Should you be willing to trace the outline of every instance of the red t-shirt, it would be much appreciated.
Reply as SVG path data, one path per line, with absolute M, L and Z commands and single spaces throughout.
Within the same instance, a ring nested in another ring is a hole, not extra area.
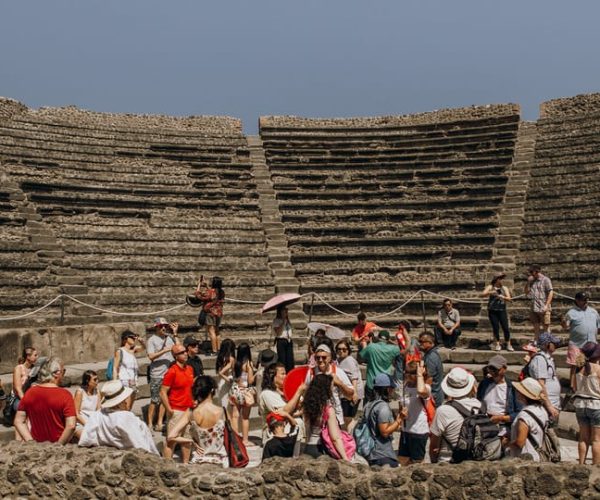
M 183 369 L 175 362 L 167 371 L 163 379 L 162 385 L 169 387 L 168 396 L 170 406 L 174 410 L 184 411 L 193 407 L 192 388 L 194 377 L 193 367 L 186 365 Z
M 31 426 L 31 434 L 34 440 L 38 442 L 57 442 L 64 430 L 67 417 L 76 417 L 76 411 L 73 397 L 69 391 L 60 387 L 50 387 L 32 386 L 25 394 L 19 405 L 18 410 L 26 412 L 28 418 Z
M 355 342 L 360 342 L 363 338 L 367 337 L 372 330 L 378 326 L 372 322 L 366 322 L 364 325 L 358 324 L 355 327 L 352 332 L 352 337 Z

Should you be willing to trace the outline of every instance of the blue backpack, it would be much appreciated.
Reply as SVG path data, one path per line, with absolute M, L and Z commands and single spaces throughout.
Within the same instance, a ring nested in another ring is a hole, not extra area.
M 356 450 L 363 458 L 368 458 L 375 446 L 375 436 L 369 424 L 369 420 L 372 413 L 378 403 L 383 402 L 382 400 L 377 400 L 372 405 L 369 412 L 365 411 L 360 421 L 355 428 L 353 434 L 356 444 Z
M 106 371 L 106 375 L 105 377 L 107 381 L 110 380 L 112 380 L 114 364 L 114 357 L 113 357 L 108 361 Z

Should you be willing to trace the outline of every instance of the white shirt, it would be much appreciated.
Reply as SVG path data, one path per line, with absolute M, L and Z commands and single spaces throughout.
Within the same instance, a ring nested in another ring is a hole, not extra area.
M 292 336 L 292 328 L 291 324 L 288 319 L 284 324 L 284 320 L 281 318 L 274 318 L 272 326 L 274 330 L 282 327 L 282 333 L 276 338 L 291 340 Z
M 544 426 L 548 420 L 548 414 L 543 406 L 539 405 L 528 405 L 517 415 L 511 427 L 511 441 L 513 441 L 517 438 L 518 428 L 517 421 L 522 420 L 526 423 L 529 429 L 529 434 L 536 443 L 536 447 L 542 444 L 543 430 L 531 416 L 524 411 L 527 410 L 536 415 Z M 528 438 L 521 450 L 516 450 L 511 447 L 509 452 L 512 457 L 519 457 L 523 454 L 529 453 L 532 456 L 534 461 L 539 461 L 540 459 L 539 455 Z
M 419 396 L 418 397 L 417 388 L 409 387 L 405 386 L 404 391 L 404 400 L 403 405 L 408 408 L 408 416 L 405 422 L 403 430 L 413 434 L 429 434 L 429 427 L 424 405 L 429 398 L 424 399 Z M 425 385 L 429 394 L 431 394 L 431 389 L 429 385 Z
M 284 407 L 286 402 L 281 394 L 276 391 L 267 389 L 262 391 L 261 392 L 258 400 L 259 412 L 263 419 L 263 425 L 262 436 L 263 444 L 273 437 L 266 422 L 266 416 L 271 412 Z M 304 422 L 302 418 L 295 418 L 298 430 L 298 442 L 301 442 L 304 438 Z M 292 430 L 290 425 L 286 422 L 285 432 L 288 433 Z
M 332 403 L 336 414 L 336 417 L 340 425 L 344 424 L 343 412 L 341 402 L 340 389 L 335 385 L 332 392 L 333 394 L 333 399 Z M 328 374 L 333 376 L 335 373 L 342 383 L 342 384 L 354 390 L 353 386 L 348 377 L 343 369 L 331 363 Z M 313 374 L 313 369 L 309 370 L 305 379 L 306 386 L 310 384 Z M 314 368 L 316 374 L 320 374 L 318 368 Z
M 507 391 L 507 386 L 506 382 L 499 384 L 490 384 L 485 394 L 483 399 L 486 404 L 488 415 L 506 415 Z
M 79 446 L 91 447 L 92 446 L 108 446 L 120 449 L 128 449 L 135 448 L 144 450 L 157 455 L 159 454 L 153 439 L 151 433 L 146 424 L 142 421 L 130 411 L 119 411 L 109 412 L 102 410 L 91 413 L 83 429 L 81 437 L 79 441 Z
M 448 446 L 448 441 L 452 447 L 456 446 L 464 419 L 458 411 L 449 405 L 444 404 L 437 408 L 435 416 L 430 429 L 432 434 L 441 438 L 439 461 L 450 461 L 452 454 L 451 448 Z M 465 398 L 455 400 L 469 411 L 475 408 L 480 408 L 481 402 L 474 398 Z
M 132 353 L 121 347 L 120 352 L 121 360 L 119 366 L 118 378 L 122 382 L 124 386 L 133 387 L 137 385 L 138 373 L 138 362 L 136 357 Z

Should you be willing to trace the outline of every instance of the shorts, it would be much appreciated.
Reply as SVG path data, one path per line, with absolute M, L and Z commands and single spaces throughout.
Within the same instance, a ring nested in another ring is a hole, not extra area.
M 532 323 L 540 324 L 545 325 L 550 325 L 551 321 L 551 311 L 547 310 L 546 312 L 538 312 L 530 311 L 529 316 Z
M 576 360 L 577 356 L 581 353 L 581 350 L 574 344 L 570 342 L 569 341 L 566 359 L 566 363 L 571 366 L 575 366 L 576 364 Z
M 168 419 L 167 426 L 167 434 L 169 434 L 172 428 L 174 428 L 177 423 L 187 414 L 187 411 L 173 410 L 173 415 Z M 189 423 L 177 436 L 190 437 L 189 430 Z
M 592 427 L 600 427 L 600 409 L 584 408 L 576 408 L 576 417 L 579 425 L 586 425 Z
M 426 446 L 429 435 L 427 434 L 415 434 L 406 432 L 402 432 L 399 445 L 398 456 L 407 457 L 414 461 L 420 460 L 424 460 L 426 453 Z
M 213 314 L 207 314 L 206 316 L 205 325 L 210 326 L 214 326 L 219 329 L 221 322 L 221 317 L 217 317 L 212 315 Z
M 160 395 L 160 390 L 162 383 L 163 378 L 154 378 L 150 377 L 150 393 L 151 403 L 156 404 L 161 404 Z
M 358 401 L 355 405 L 352 401 L 345 399 L 341 399 L 342 410 L 344 418 L 345 417 L 353 418 L 356 416 L 358 409 L 359 404 L 360 406 L 360 401 Z

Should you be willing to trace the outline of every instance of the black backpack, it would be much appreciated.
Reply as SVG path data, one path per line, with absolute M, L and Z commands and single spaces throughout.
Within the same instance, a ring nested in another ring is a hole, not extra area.
M 500 431 L 499 426 L 491 421 L 490 417 L 486 414 L 487 409 L 485 403 L 482 403 L 480 408 L 469 411 L 457 401 L 452 400 L 445 403 L 457 410 L 464 419 L 456 446 L 452 447 L 452 463 L 459 463 L 465 460 L 473 460 L 477 461 L 490 460 L 499 460 L 503 455 L 503 451 L 501 439 L 498 435 Z

